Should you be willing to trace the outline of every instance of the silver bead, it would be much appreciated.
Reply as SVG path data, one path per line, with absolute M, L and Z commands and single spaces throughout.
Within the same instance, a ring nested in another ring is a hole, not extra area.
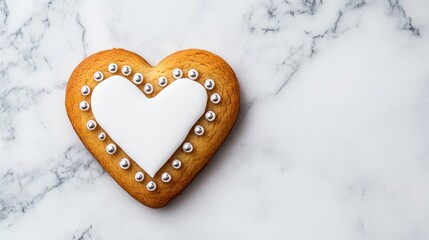
M 91 130 L 91 131 L 95 129 L 97 127 L 97 123 L 93 120 L 89 120 L 86 125 L 87 129 Z
M 214 88 L 215 84 L 215 82 L 211 79 L 207 79 L 206 81 L 205 79 L 204 86 L 205 88 L 209 90 L 212 90 Z
M 138 182 L 140 182 L 144 180 L 144 174 L 140 171 L 138 171 L 135 175 L 135 180 Z
M 165 87 L 167 85 L 167 81 L 168 82 L 166 77 L 160 77 L 158 80 L 158 85 L 162 87 Z
M 107 153 L 111 155 L 115 153 L 116 153 L 117 149 L 116 145 L 113 143 L 109 143 L 106 147 L 106 149 Z
M 106 134 L 103 132 L 102 132 L 98 135 L 98 139 L 102 141 L 104 141 L 106 138 Z
M 85 87 L 84 85 L 81 89 L 81 93 L 84 97 L 85 96 L 89 95 L 91 90 L 90 91 L 90 87 L 85 85 Z
M 156 188 L 156 183 L 152 181 L 149 181 L 146 186 L 147 190 L 152 191 L 154 191 Z
M 165 172 L 163 174 L 162 172 L 161 179 L 162 181 L 166 183 L 170 182 L 171 180 L 171 175 L 169 173 Z
M 181 78 L 183 75 L 183 71 L 181 69 L 177 68 L 173 70 L 173 77 L 176 79 Z
M 198 77 L 198 71 L 194 69 L 190 69 L 188 73 L 188 77 L 193 80 L 196 80 Z
M 176 159 L 172 161 L 172 167 L 175 169 L 179 169 L 180 168 L 182 164 L 180 160 L 178 159 Z
M 215 104 L 218 104 L 220 102 L 221 98 L 219 94 L 217 93 L 215 93 L 210 96 L 210 100 Z
M 96 72 L 95 72 L 93 77 L 95 81 L 99 81 L 103 80 L 103 76 L 104 77 L 102 72 L 98 71 Z
M 81 102 L 80 102 L 79 106 L 80 110 L 85 111 L 89 110 L 90 106 L 88 102 L 87 101 L 83 101 Z
M 131 73 L 132 72 L 131 67 L 126 65 L 127 66 L 123 66 L 122 69 L 122 74 L 126 76 L 129 76 Z
M 145 84 L 143 89 L 146 94 L 151 94 L 153 91 L 153 85 L 149 83 L 147 83 Z
M 189 153 L 193 151 L 193 147 L 191 143 L 187 142 L 183 144 L 182 148 L 184 152 Z
M 212 111 L 208 111 L 207 113 L 206 111 L 205 117 L 208 121 L 212 121 L 215 120 L 216 116 L 216 114 Z
M 194 129 L 194 133 L 199 136 L 203 135 L 204 133 L 204 129 L 201 125 L 197 125 Z
M 144 77 L 141 73 L 138 73 L 134 74 L 133 78 L 133 82 L 138 85 L 139 83 L 140 85 L 143 81 Z
M 128 169 L 130 166 L 130 161 L 126 158 L 122 158 L 119 163 L 120 168 L 124 169 Z
M 118 69 L 118 68 L 117 64 L 113 63 L 110 63 L 108 66 L 108 71 L 112 73 L 116 73 Z

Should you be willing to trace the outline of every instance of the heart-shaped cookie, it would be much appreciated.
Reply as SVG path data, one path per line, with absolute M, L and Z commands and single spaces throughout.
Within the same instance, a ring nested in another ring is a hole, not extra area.
M 232 69 L 222 58 L 204 50 L 185 50 L 172 54 L 153 67 L 135 53 L 121 49 L 113 49 L 99 52 L 88 57 L 77 66 L 69 80 L 66 91 L 66 105 L 67 113 L 74 129 L 83 143 L 109 174 L 132 196 L 140 202 L 150 207 L 157 208 L 165 206 L 189 184 L 210 160 L 230 132 L 238 116 L 240 95 L 238 81 Z

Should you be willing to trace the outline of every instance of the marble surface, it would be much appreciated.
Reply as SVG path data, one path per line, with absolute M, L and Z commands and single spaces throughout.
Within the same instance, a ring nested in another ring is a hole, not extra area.
M 0 239 L 379 239 L 429 239 L 429 0 L 359 0 L 337 1 L 307 0 L 130 1 L 0 0 Z M 78 139 L 66 116 L 64 105 L 64 91 L 67 80 L 75 66 L 89 54 L 112 47 L 121 47 L 137 52 L 154 64 L 172 52 L 188 48 L 203 48 L 220 55 L 235 69 L 241 85 L 242 109 L 238 122 L 230 138 L 199 177 L 169 206 L 156 210 L 147 208 L 134 200 L 119 187 L 92 157 Z

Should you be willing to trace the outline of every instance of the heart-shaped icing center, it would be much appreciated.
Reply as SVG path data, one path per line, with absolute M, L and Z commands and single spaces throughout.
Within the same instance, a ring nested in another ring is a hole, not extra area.
M 100 125 L 122 149 L 152 177 L 153 177 L 180 146 L 197 120 L 203 115 L 207 102 L 207 93 L 202 85 L 192 80 L 185 78 L 174 81 L 164 89 L 155 97 L 149 98 L 127 79 L 119 75 L 114 75 L 100 82 L 94 89 L 91 98 L 92 110 L 96 120 Z

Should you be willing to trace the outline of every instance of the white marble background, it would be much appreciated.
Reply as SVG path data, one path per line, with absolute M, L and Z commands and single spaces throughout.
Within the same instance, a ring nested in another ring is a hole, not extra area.
M 132 1 L 0 0 L 0 239 L 324 239 L 429 239 L 429 0 L 351 0 L 347 1 L 287 0 Z M 154 64 L 172 52 L 188 48 L 204 48 L 224 57 L 235 70 L 240 80 L 242 95 L 242 112 L 233 134 L 208 166 L 180 197 L 165 208 L 156 210 L 145 207 L 128 196 L 103 170 L 79 141 L 66 116 L 64 105 L 64 91 L 67 79 L 76 65 L 89 54 L 112 47 L 121 47 L 137 52 Z

